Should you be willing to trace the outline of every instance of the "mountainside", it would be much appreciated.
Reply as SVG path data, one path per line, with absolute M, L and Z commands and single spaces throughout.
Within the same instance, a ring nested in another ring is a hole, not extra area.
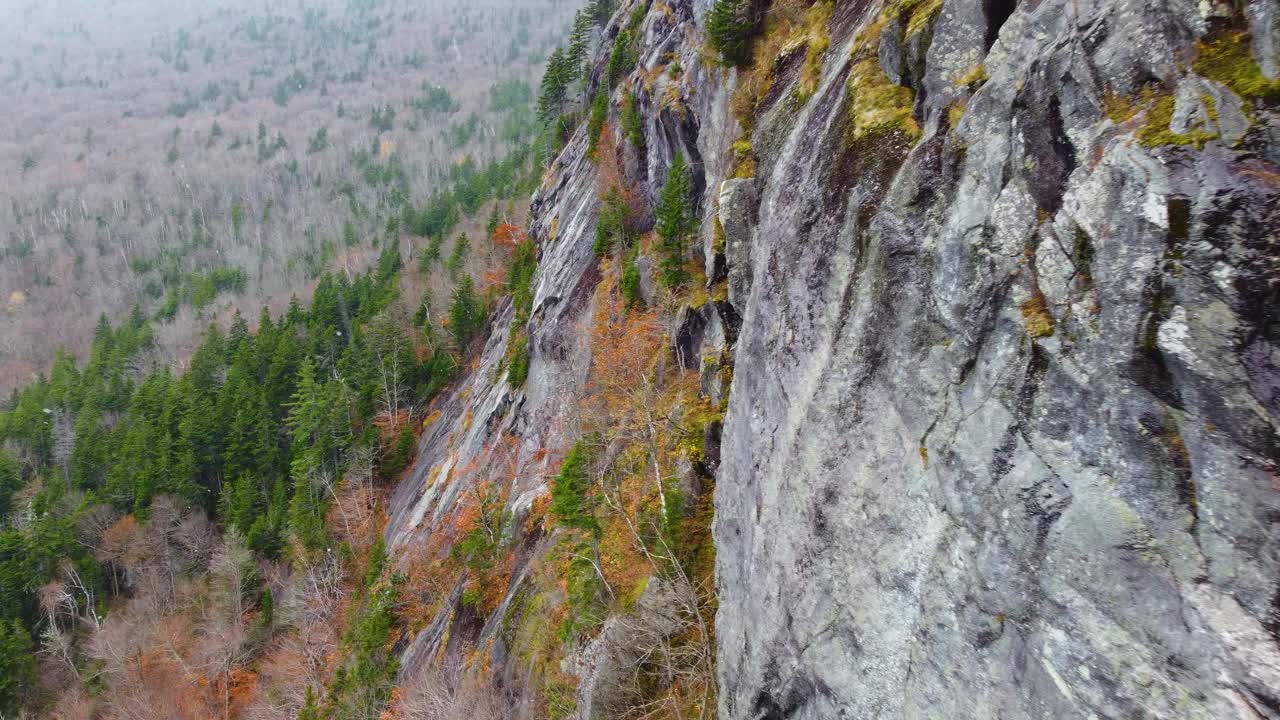
M 720 718 L 947 717 L 1278 717 L 1280 710 L 1277 604 L 1275 322 L 1278 195 L 1276 3 L 915 1 L 814 3 L 777 1 L 765 7 L 721 1 L 742 18 L 761 12 L 749 58 L 726 70 L 706 43 L 711 2 L 622 6 L 608 24 L 583 101 L 609 93 L 607 118 L 579 124 L 533 200 L 530 234 L 540 253 L 527 327 L 499 312 L 483 356 L 428 429 L 414 473 L 396 489 L 386 536 L 392 549 L 431 543 L 472 481 L 466 467 L 510 466 L 506 503 L 517 529 L 507 588 L 479 618 L 461 602 L 465 575 L 434 605 L 429 626 L 406 643 L 403 679 L 480 647 L 512 697 L 526 697 L 530 680 L 557 674 L 537 660 L 529 630 L 554 594 L 539 569 L 564 550 L 525 515 L 540 516 L 538 493 L 573 442 L 601 425 L 581 408 L 619 342 L 596 328 L 621 265 L 650 306 L 665 247 L 648 236 L 676 155 L 688 164 L 697 217 L 693 287 L 658 314 L 669 356 L 657 373 L 695 373 L 709 412 L 684 456 L 651 479 L 714 495 L 716 677 Z M 558 664 L 577 683 L 577 717 L 642 716 L 616 704 L 658 642 L 688 630 L 658 581 L 629 603 L 611 603 L 604 629 Z M 597 224 L 613 222 L 613 186 L 627 189 L 641 239 L 596 263 Z M 519 390 L 497 381 L 512 337 L 529 339 L 528 381 Z M 592 464 L 607 501 L 611 468 L 638 438 L 602 441 Z M 617 75 L 618 43 L 633 43 L 635 70 Z
M 294 296 L 306 302 L 324 271 L 363 272 L 373 265 L 385 243 L 400 242 L 406 255 L 421 257 L 425 235 L 451 246 L 461 230 L 476 238 L 491 212 L 513 222 L 538 178 L 523 171 L 530 154 L 539 154 L 532 100 L 546 56 L 562 35 L 574 8 L 559 2 L 395 2 L 391 0 L 308 0 L 283 7 L 228 0 L 214 7 L 204 4 L 65 1 L 54 5 L 34 3 L 0 9 L 0 92 L 10 105 L 0 122 L 0 336 L 0 393 L 31 383 L 60 346 L 84 358 L 99 314 L 117 321 L 137 305 L 155 324 L 158 345 L 166 354 L 185 361 L 211 320 L 226 325 L 237 309 L 250 318 L 265 304 L 279 315 Z M 431 279 L 437 295 L 448 294 L 447 284 Z
M 156 359 L 154 319 L 139 309 L 117 326 L 101 319 L 83 368 L 68 353 L 0 410 L 0 710 L 84 719 L 199 717 L 318 720 L 760 720 L 854 718 L 1280 718 L 1280 321 L 1280 7 L 1275 0 L 590 0 L 548 58 L 538 94 L 515 103 L 533 140 L 415 205 L 372 187 L 386 235 L 367 273 L 319 268 L 310 303 L 208 329 L 187 366 Z M 491 211 L 485 239 L 443 241 L 484 206 Z M 536 184 L 523 226 L 496 206 Z

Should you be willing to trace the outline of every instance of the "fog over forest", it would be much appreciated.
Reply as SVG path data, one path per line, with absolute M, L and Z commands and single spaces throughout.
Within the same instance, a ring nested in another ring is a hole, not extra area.
M 403 222 L 409 209 L 458 184 L 469 185 L 457 224 L 444 230 L 446 247 L 463 230 L 475 237 L 499 196 L 501 216 L 519 216 L 524 203 L 479 174 L 534 141 L 533 96 L 548 51 L 563 37 L 573 9 L 568 3 L 533 0 L 446 2 L 240 2 L 200 3 L 67 1 L 0 4 L 0 199 L 0 388 L 10 389 L 46 370 L 58 346 L 83 355 L 101 312 L 114 319 L 136 307 L 154 320 L 164 362 L 182 362 L 196 337 L 212 319 L 226 324 L 236 307 L 252 318 L 263 304 L 280 313 L 293 295 L 304 302 L 321 272 L 337 268 L 353 272 L 369 267 L 384 242 L 400 242 L 408 259 L 428 243 Z M 447 281 L 421 277 L 447 293 Z M 479 273 L 483 257 L 465 259 Z

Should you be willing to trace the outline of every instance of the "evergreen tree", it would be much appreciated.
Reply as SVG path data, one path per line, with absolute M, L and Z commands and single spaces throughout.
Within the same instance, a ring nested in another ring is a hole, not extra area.
M 228 364 L 234 362 L 242 346 L 250 340 L 250 333 L 247 322 L 237 308 L 233 316 L 231 326 L 228 332 L 225 348 L 225 360 Z
M 539 118 L 543 124 L 549 124 L 558 117 L 567 98 L 568 90 L 573 80 L 574 69 L 571 65 L 571 60 L 562 48 L 558 47 L 553 50 L 548 60 L 541 85 L 538 104 Z
M 101 412 L 96 390 L 92 388 L 89 397 L 81 409 L 76 421 L 70 459 L 70 468 L 71 480 L 75 486 L 86 490 L 95 489 L 101 485 L 103 472 L 105 468 L 108 450 L 106 432 L 101 425 Z
M 74 356 L 64 348 L 58 348 L 55 352 L 48 383 L 48 401 L 51 407 L 55 405 L 68 410 L 74 411 L 79 409 L 81 380 L 81 375 Z
M 430 288 L 424 289 L 424 292 L 418 306 L 414 313 L 412 320 L 413 326 L 417 328 L 423 328 L 427 326 L 431 314 L 432 304 L 432 300 Z
M 324 720 L 319 708 L 318 702 L 313 691 L 312 686 L 308 685 L 305 692 L 304 703 L 297 716 L 297 720 Z
M 693 216 L 690 204 L 691 185 L 688 171 L 681 153 L 677 152 L 669 172 L 668 178 L 660 194 L 658 205 L 655 210 L 659 249 L 662 253 L 661 264 L 661 280 L 665 286 L 674 287 L 683 284 L 688 278 L 685 266 L 685 242 L 687 234 L 693 229 Z
M 642 156 L 645 145 L 642 123 L 634 95 L 628 89 L 623 92 L 619 114 L 621 127 L 625 138 L 634 145 Z
M 491 239 L 501 224 L 501 218 L 499 214 L 497 202 L 495 203 L 492 208 L 490 215 L 486 224 L 486 236 Z
M 623 269 L 622 275 L 619 282 L 621 291 L 628 307 L 636 307 L 641 304 L 640 285 L 640 272 L 636 260 L 636 256 L 634 252 L 628 254 Z
M 12 495 L 21 488 L 23 484 L 22 468 L 17 459 L 6 449 L 0 448 L 0 518 L 6 518 L 12 509 Z
M 246 544 L 249 549 L 261 556 L 274 559 L 279 556 L 283 548 L 282 534 L 286 525 L 289 502 L 283 480 L 278 478 L 275 483 L 270 499 L 267 503 L 267 512 L 259 515 L 254 519 L 246 534 Z
M 559 473 L 552 487 L 552 502 L 550 510 L 556 517 L 558 522 L 566 526 L 587 531 L 594 534 L 599 532 L 600 526 L 592 511 L 590 495 L 591 481 L 587 473 L 588 451 L 584 444 L 579 440 L 565 457 Z
M 617 7 L 617 0 L 590 0 L 587 7 L 587 11 L 593 23 L 598 26 L 603 27 L 608 23 Z
M 567 51 L 564 58 L 565 63 L 571 71 L 571 77 L 575 80 L 582 76 L 589 46 L 593 24 L 593 19 L 590 13 L 584 9 L 580 9 L 575 14 Z
M 441 255 L 443 240 L 442 236 L 430 236 L 419 258 L 419 272 L 424 273 L 428 273 L 434 263 L 440 259 Z
M 328 542 L 328 537 L 324 522 L 325 500 L 323 492 L 305 478 L 295 483 L 295 491 L 289 505 L 288 518 L 289 533 L 307 550 L 314 552 L 324 549 Z
M 406 424 L 402 428 L 395 443 L 385 455 L 380 466 L 380 473 L 383 478 L 390 480 L 395 479 L 408 465 L 416 445 L 416 438 L 410 424 Z
M 234 478 L 229 478 L 223 482 L 220 503 L 220 514 L 227 527 L 236 529 L 243 534 L 251 527 L 259 512 L 257 488 L 257 482 L 246 473 Z
M 0 531 L 0 621 L 10 618 L 27 617 L 33 605 L 33 586 L 40 582 L 37 578 L 31 544 L 20 530 L 12 529 Z
M 402 261 L 397 243 L 389 245 L 381 251 L 378 261 L 376 283 L 382 287 L 393 281 L 402 268 Z
M 16 717 L 20 701 L 27 688 L 35 685 L 35 654 L 31 636 L 20 620 L 15 618 L 11 620 L 0 620 L 0 716 L 7 717 L 12 716 Z
M 452 276 L 456 277 L 461 270 L 465 261 L 470 245 L 467 234 L 463 232 L 459 236 L 455 242 L 452 252 L 446 263 L 446 268 Z
M 233 231 L 234 237 L 238 240 L 241 236 L 243 226 L 245 217 L 243 206 L 237 201 L 232 203 L 231 210 L 231 220 L 233 227 Z
M 454 291 L 450 311 L 450 328 L 457 346 L 460 350 L 465 349 L 475 335 L 482 327 L 485 321 L 485 316 L 483 302 L 475 293 L 473 282 L 470 276 L 464 276 Z
M 716 0 L 706 16 L 705 23 L 710 45 L 719 52 L 726 63 L 741 66 L 751 62 L 752 43 L 758 24 L 758 13 L 753 0 Z
M 588 121 L 588 156 L 594 160 L 597 156 L 599 139 L 607 119 L 609 98 L 607 92 L 598 89 L 591 104 L 591 111 Z
M 291 467 L 291 475 L 299 485 L 313 471 L 333 467 L 339 452 L 345 448 L 350 438 L 349 393 L 338 381 L 322 382 L 318 379 L 314 363 L 306 360 L 299 371 L 297 387 L 291 401 L 288 425 L 292 434 L 294 457 Z
M 635 48 L 635 35 L 633 30 L 629 27 L 622 30 L 614 39 L 612 49 L 605 68 L 605 75 L 608 89 L 616 86 L 620 80 L 632 71 L 638 61 L 638 53 Z

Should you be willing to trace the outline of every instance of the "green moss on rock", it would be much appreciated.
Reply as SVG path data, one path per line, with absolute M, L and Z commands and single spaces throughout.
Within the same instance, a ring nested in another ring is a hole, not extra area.
M 1210 40 L 1197 44 L 1197 54 L 1192 66 L 1193 71 L 1198 75 L 1226 86 L 1233 92 L 1245 99 L 1257 99 L 1269 104 L 1280 104 L 1280 80 L 1267 80 L 1252 53 L 1249 34 L 1242 32 L 1223 33 Z
M 848 84 L 849 106 L 849 119 L 848 138 L 854 142 L 895 131 L 901 132 L 913 143 L 920 138 L 921 130 L 911 114 L 915 95 L 909 88 L 893 84 L 881 69 L 877 60 L 872 57 L 856 62 L 851 70 Z
M 1159 97 L 1147 111 L 1144 124 L 1136 133 L 1136 137 L 1143 146 L 1149 148 L 1161 146 L 1183 146 L 1190 145 L 1199 150 L 1205 143 L 1218 137 L 1218 133 L 1198 128 L 1182 133 L 1173 132 L 1170 128 L 1176 100 L 1170 95 L 1166 94 Z

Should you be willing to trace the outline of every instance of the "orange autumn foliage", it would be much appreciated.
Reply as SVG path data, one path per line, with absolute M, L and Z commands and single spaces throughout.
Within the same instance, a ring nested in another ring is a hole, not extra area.
M 647 210 L 646 200 L 632 189 L 632 184 L 628 182 L 622 168 L 621 160 L 613 149 L 602 145 L 598 153 L 596 190 L 599 201 L 604 202 L 612 192 L 617 192 L 627 209 L 628 226 L 634 223 L 636 219 L 644 216 Z M 601 136 L 608 137 L 613 133 L 607 123 Z M 634 232 L 640 228 L 631 227 Z
M 654 310 L 629 310 L 616 282 L 617 271 L 605 261 L 603 271 L 606 277 L 597 287 L 591 333 L 593 354 L 587 385 L 587 394 L 582 403 L 588 417 L 611 426 L 625 425 L 625 419 L 633 413 L 637 403 L 636 392 L 650 382 L 649 377 L 656 369 L 664 343 L 665 334 Z
M 504 223 L 497 227 L 491 237 L 493 243 L 508 250 L 513 249 L 527 238 L 525 231 L 519 226 L 509 223 Z

